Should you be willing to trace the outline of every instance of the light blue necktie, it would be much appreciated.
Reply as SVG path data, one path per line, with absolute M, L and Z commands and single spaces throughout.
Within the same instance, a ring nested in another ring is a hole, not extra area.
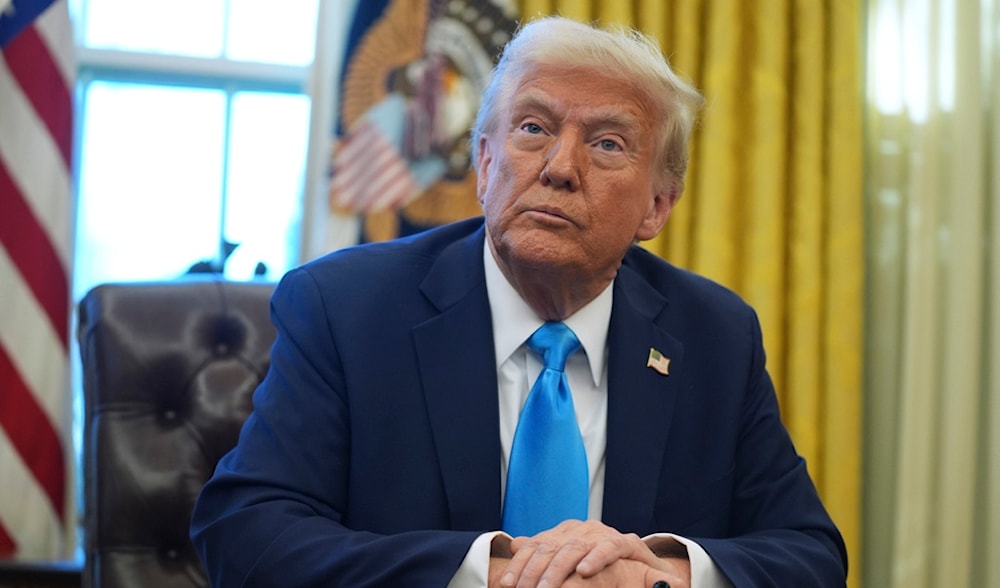
M 588 512 L 589 478 L 586 454 L 564 368 L 567 357 L 581 345 L 571 329 L 561 322 L 548 322 L 538 329 L 527 341 L 528 346 L 543 357 L 544 367 L 531 390 L 521 412 L 514 436 L 508 468 L 502 528 L 513 536 L 531 536 L 569 519 L 586 520 Z

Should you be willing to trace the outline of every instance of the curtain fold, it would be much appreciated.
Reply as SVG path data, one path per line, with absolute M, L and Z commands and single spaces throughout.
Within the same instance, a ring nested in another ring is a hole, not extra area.
M 891 587 L 1000 586 L 1000 454 L 1000 394 L 998 336 L 1000 332 L 1000 250 L 998 246 L 1000 179 L 1000 4 L 995 0 L 978 2 L 870 0 L 868 118 L 870 252 L 867 399 L 866 539 L 869 565 L 865 574 L 866 585 Z
M 694 138 L 685 193 L 662 234 L 645 246 L 676 264 L 708 276 L 738 291 L 758 310 L 765 335 L 769 369 L 777 387 L 784 419 L 834 518 L 845 535 L 851 558 L 851 584 L 856 586 L 860 561 L 862 321 L 864 283 L 862 121 L 861 0 L 824 0 L 804 3 L 790 0 L 518 0 L 520 13 L 526 18 L 555 13 L 574 18 L 633 25 L 656 37 L 677 71 L 692 80 L 706 95 L 707 105 Z

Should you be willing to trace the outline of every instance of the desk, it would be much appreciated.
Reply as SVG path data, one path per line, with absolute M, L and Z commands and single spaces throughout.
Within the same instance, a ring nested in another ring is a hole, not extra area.
M 0 588 L 77 588 L 82 586 L 81 577 L 82 565 L 74 562 L 63 561 L 49 562 L 28 562 L 0 560 Z

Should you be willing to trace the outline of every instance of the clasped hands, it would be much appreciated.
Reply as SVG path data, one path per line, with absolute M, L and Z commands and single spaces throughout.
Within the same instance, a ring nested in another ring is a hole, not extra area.
M 601 522 L 571 520 L 531 537 L 516 537 L 510 543 L 511 558 L 492 557 L 490 567 L 490 588 L 624 587 L 629 588 L 650 588 L 658 581 L 667 581 L 671 588 L 690 588 L 690 563 L 682 546 L 675 554 L 657 556 L 636 534 L 623 534 Z

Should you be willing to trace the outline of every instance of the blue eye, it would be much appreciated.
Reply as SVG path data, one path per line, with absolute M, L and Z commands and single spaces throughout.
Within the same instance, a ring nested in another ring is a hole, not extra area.
M 522 126 L 523 130 L 529 133 L 534 134 L 538 134 L 542 132 L 542 128 L 538 124 L 532 123 L 527 123 Z
M 610 139 L 604 139 L 599 142 L 601 149 L 608 151 L 613 151 L 619 149 L 619 145 L 614 141 Z

